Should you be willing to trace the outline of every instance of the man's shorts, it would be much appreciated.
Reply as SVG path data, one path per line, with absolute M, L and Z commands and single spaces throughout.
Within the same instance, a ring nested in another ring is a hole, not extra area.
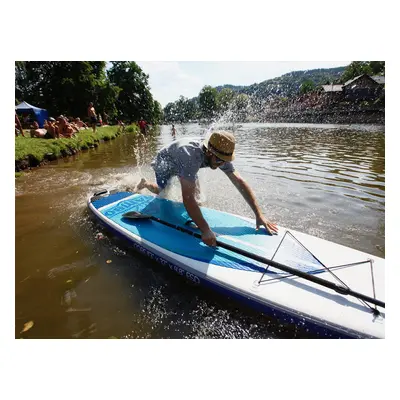
M 165 189 L 169 181 L 174 175 L 175 174 L 171 174 L 170 170 L 165 164 L 163 160 L 159 160 L 157 159 L 151 164 L 155 172 L 156 182 L 160 189 L 161 190 Z M 198 175 L 196 175 L 195 179 L 197 183 L 198 181 Z
M 91 123 L 94 124 L 92 123 L 97 123 L 97 118 L 95 117 L 90 117 Z
M 173 176 L 177 176 L 179 178 L 180 175 L 177 170 L 175 164 L 174 166 L 174 161 L 158 153 L 155 158 L 151 163 L 151 165 L 155 173 L 156 181 L 158 186 L 162 191 L 166 187 L 169 181 Z M 198 174 L 193 179 L 198 183 Z M 192 178 L 186 178 L 190 180 Z

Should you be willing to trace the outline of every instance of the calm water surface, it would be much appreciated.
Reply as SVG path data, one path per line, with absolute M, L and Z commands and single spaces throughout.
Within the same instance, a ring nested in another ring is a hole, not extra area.
M 125 243 L 109 235 L 92 220 L 86 208 L 87 197 L 100 188 L 124 188 L 134 185 L 142 175 L 153 180 L 153 174 L 149 165 L 157 150 L 171 141 L 170 126 L 163 126 L 159 132 L 145 138 L 136 138 L 128 134 L 87 152 L 66 160 L 60 160 L 31 172 L 16 180 L 16 247 L 15 286 L 16 295 L 15 336 L 29 338 L 276 338 L 314 337 L 309 333 L 292 326 L 287 326 L 201 287 L 195 286 L 129 249 Z M 237 140 L 236 168 L 253 188 L 267 218 L 285 227 L 304 232 L 384 258 L 385 228 L 385 140 L 384 127 L 359 125 L 346 126 L 301 124 L 244 124 L 233 126 L 219 126 L 234 130 Z M 222 172 L 206 169 L 199 171 L 205 206 L 252 217 L 251 210 Z M 206 126 L 190 125 L 177 126 L 177 136 L 204 136 Z M 180 200 L 179 186 L 175 180 L 169 195 L 176 200 Z M 33 321 L 33 327 L 25 333 L 19 333 L 28 321 Z

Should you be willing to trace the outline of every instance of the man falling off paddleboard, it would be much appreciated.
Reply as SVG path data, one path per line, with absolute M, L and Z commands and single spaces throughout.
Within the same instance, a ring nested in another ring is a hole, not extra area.
M 177 175 L 181 184 L 183 203 L 190 217 L 200 230 L 202 234 L 202 241 L 209 246 L 216 246 L 216 236 L 204 218 L 195 197 L 199 192 L 198 178 L 197 174 L 200 168 L 208 167 L 214 170 L 219 167 L 228 177 L 255 213 L 256 219 L 256 229 L 258 230 L 260 226 L 264 226 L 270 234 L 276 234 L 278 230 L 277 226 L 264 217 L 251 188 L 235 169 L 232 163 L 234 158 L 235 138 L 231 133 L 224 131 L 213 131 L 207 140 L 191 138 L 183 138 L 175 141 L 160 150 L 151 164 L 154 169 L 157 183 L 151 183 L 143 177 L 136 187 L 135 191 L 147 189 L 156 194 L 160 194 L 165 188 L 172 177 Z

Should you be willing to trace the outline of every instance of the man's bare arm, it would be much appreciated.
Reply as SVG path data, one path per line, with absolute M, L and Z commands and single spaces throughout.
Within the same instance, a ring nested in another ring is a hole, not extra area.
M 201 211 L 199 206 L 197 203 L 195 193 L 196 195 L 196 183 L 188 180 L 184 178 L 180 178 L 180 180 L 182 191 L 182 195 L 183 203 L 189 215 L 193 221 L 195 223 L 202 233 L 202 238 L 203 242 L 210 246 L 216 246 L 216 236 L 211 230 L 207 222 L 204 218 Z
M 204 218 L 198 205 L 196 199 L 196 183 L 183 178 L 180 178 L 182 193 L 183 202 L 188 213 L 191 218 L 202 232 L 210 229 L 208 224 Z

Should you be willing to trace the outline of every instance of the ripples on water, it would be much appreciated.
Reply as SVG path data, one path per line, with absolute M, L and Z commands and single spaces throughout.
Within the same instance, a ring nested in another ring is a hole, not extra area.
M 86 208 L 86 199 L 95 191 L 105 187 L 125 189 L 132 186 L 143 176 L 153 180 L 155 175 L 149 165 L 157 150 L 172 141 L 170 127 L 163 126 L 160 134 L 140 139 L 127 135 L 68 160 L 60 160 L 16 180 L 16 337 L 20 336 L 21 326 L 30 319 L 36 324 L 23 337 L 49 337 L 198 338 L 256 338 L 313 337 L 299 328 L 282 324 L 200 287 L 196 287 L 151 261 L 131 251 L 124 242 L 112 237 L 90 218 Z M 283 226 L 308 233 L 380 256 L 384 256 L 385 164 L 383 127 L 357 126 L 256 124 L 226 125 L 222 128 L 233 130 L 237 139 L 237 155 L 235 166 L 251 185 L 267 217 Z M 252 211 L 221 171 L 201 170 L 200 179 L 206 206 L 252 217 Z M 177 136 L 204 136 L 207 127 L 194 125 L 177 126 Z M 179 182 L 175 180 L 170 191 L 171 199 L 180 200 Z
M 361 199 L 376 203 L 378 209 L 384 209 L 384 191 L 385 187 L 384 168 L 384 138 L 381 133 L 375 134 L 368 132 L 357 132 L 347 129 L 305 129 L 276 128 L 274 129 L 258 129 L 253 132 L 239 136 L 240 144 L 238 152 L 241 157 L 240 163 L 245 170 L 256 176 L 267 176 L 279 179 L 303 183 L 306 189 L 357 196 Z

